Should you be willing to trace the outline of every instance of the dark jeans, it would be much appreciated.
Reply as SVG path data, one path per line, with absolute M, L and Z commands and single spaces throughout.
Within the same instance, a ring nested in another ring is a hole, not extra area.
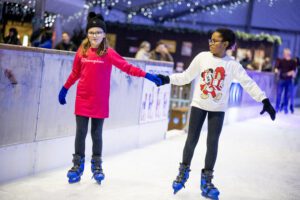
M 297 84 L 293 84 L 291 97 L 290 101 L 290 105 L 291 109 L 294 108 L 294 100 L 296 96 L 297 92 L 298 86 Z
M 88 127 L 89 117 L 80 116 L 76 115 L 76 127 L 75 148 L 75 154 L 79 155 L 83 157 L 85 156 L 85 141 L 88 129 Z M 102 131 L 104 120 L 105 119 L 92 118 L 92 122 L 91 133 L 93 145 L 92 151 L 94 156 L 102 156 Z
M 289 98 L 291 97 L 293 89 L 293 84 L 291 78 L 290 80 L 286 80 L 280 79 L 277 86 L 277 90 L 276 105 L 276 110 L 277 112 L 280 111 L 281 107 L 281 105 L 285 112 L 287 112 Z M 282 104 L 281 102 L 282 96 L 282 93 L 284 93 L 283 100 Z
M 217 156 L 218 148 L 219 137 L 222 129 L 225 113 L 223 112 L 213 112 L 204 110 L 194 107 L 191 108 L 191 113 L 190 117 L 188 134 L 183 153 L 183 163 L 190 166 L 194 151 L 199 139 L 201 130 L 207 114 L 208 116 L 208 123 L 207 144 L 207 150 L 205 160 L 205 169 L 209 170 L 213 170 L 216 160 Z

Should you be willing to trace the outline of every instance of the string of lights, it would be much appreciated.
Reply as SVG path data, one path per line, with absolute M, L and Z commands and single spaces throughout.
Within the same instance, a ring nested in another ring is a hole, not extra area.
M 172 22 L 176 21 L 176 18 L 182 15 L 193 14 L 193 13 L 202 12 L 202 13 L 206 12 L 213 15 L 220 11 L 220 10 L 224 10 L 231 14 L 240 6 L 246 4 L 250 2 L 250 0 L 197 0 L 177 0 L 155 1 L 151 3 L 143 4 L 136 3 L 139 1 L 128 0 L 130 1 L 122 0 L 90 0 L 86 2 L 83 10 L 76 13 L 72 16 L 68 17 L 67 19 L 63 19 L 63 23 L 69 22 L 76 19 L 80 18 L 82 14 L 91 8 L 96 6 L 100 7 L 105 15 L 109 15 L 110 11 L 113 9 L 120 10 L 127 14 L 127 21 L 131 22 L 132 18 L 136 16 L 142 16 L 157 22 L 172 21 Z M 271 8 L 277 0 L 256 0 L 259 2 L 266 1 Z
M 167 22 L 176 22 L 176 18 L 189 14 L 206 13 L 213 15 L 217 13 L 221 10 L 231 13 L 240 6 L 249 3 L 251 0 L 175 0 L 155 1 L 146 4 L 139 1 L 129 0 L 87 0 L 83 8 L 79 11 L 70 16 L 66 17 L 61 14 L 49 13 L 45 13 L 44 18 L 44 25 L 47 27 L 52 27 L 55 21 L 59 16 L 62 20 L 62 24 L 69 23 L 74 20 L 78 20 L 92 8 L 95 7 L 99 7 L 107 16 L 114 9 L 121 11 L 127 14 L 127 21 L 130 23 L 135 16 L 141 16 L 160 23 Z M 12 6 L 8 6 L 6 12 L 11 14 L 13 16 L 18 16 L 21 12 L 23 16 L 30 15 L 34 15 L 35 11 L 36 0 L 20 0 L 19 3 L 6 3 Z M 264 1 L 271 7 L 279 0 L 257 0 L 257 4 Z
M 35 0 L 34 2 L 30 1 L 26 2 L 17 3 L 11 2 L 5 2 L 3 5 L 3 18 L 5 19 L 9 19 L 15 21 L 19 21 L 24 22 L 31 21 L 35 14 L 35 10 L 34 5 L 35 7 Z

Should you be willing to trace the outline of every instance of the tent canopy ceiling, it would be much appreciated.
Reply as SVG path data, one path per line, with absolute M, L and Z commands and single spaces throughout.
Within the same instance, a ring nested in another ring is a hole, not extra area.
M 221 25 L 232 26 L 241 29 L 247 30 L 247 28 L 264 28 L 278 30 L 300 31 L 300 0 L 168 0 L 164 1 L 150 0 L 71 0 L 46 0 L 46 6 L 45 10 L 51 12 L 67 17 L 79 12 L 83 13 L 85 9 L 95 10 L 102 13 L 107 20 L 111 19 L 110 14 L 114 12 L 121 13 L 113 15 L 115 21 L 131 21 L 134 23 L 138 18 L 140 23 L 149 24 L 157 23 L 162 24 L 166 23 L 194 25 Z

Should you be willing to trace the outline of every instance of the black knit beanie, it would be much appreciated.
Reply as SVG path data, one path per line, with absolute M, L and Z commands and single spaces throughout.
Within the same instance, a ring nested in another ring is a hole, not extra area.
M 95 27 L 97 27 L 102 28 L 105 33 L 106 33 L 106 24 L 105 24 L 103 16 L 101 14 L 97 14 L 93 12 L 90 12 L 88 15 L 87 25 L 86 28 L 86 32 L 88 32 L 88 29 Z

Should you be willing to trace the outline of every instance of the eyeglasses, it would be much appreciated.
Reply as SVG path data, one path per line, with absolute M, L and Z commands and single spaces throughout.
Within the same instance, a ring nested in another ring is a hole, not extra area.
M 208 39 L 208 43 L 213 45 L 217 43 L 218 42 L 224 42 L 222 41 L 217 41 L 210 39 Z
M 99 31 L 97 32 L 88 32 L 88 35 L 91 36 L 99 36 L 105 32 L 101 32 Z

